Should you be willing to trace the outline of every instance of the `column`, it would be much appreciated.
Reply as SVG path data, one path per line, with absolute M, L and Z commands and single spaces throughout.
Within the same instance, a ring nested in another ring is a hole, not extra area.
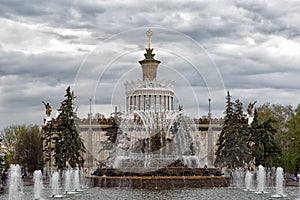
M 149 110 L 151 105 L 151 95 L 148 95 L 148 99 L 147 110 Z
M 140 107 L 142 107 L 139 109 L 144 110 L 144 95 L 141 95 Z
M 138 110 L 142 109 L 140 107 L 140 105 L 141 101 L 140 103 L 141 99 L 141 95 L 139 95 L 138 98 Z
M 145 111 L 146 106 L 145 103 L 146 105 L 146 101 L 145 98 L 146 100 L 146 95 L 144 95 L 143 102 L 143 110 Z
M 133 109 L 136 110 L 136 95 L 132 98 L 134 98 L 134 104 Z
M 170 110 L 170 99 L 168 95 L 167 98 L 167 110 Z
M 129 103 L 129 99 L 128 101 L 129 97 L 127 95 L 126 100 L 126 111 L 128 114 Z
M 161 97 L 163 96 L 159 95 L 159 103 L 160 113 L 162 110 L 162 103 L 161 99 L 163 99 Z
M 152 107 L 154 111 L 155 109 L 155 95 L 151 95 L 151 103 L 150 110 Z
M 166 105 L 166 96 L 164 94 L 164 101 L 163 99 L 164 104 L 163 102 L 164 110 L 164 111 L 167 110 Z
M 132 105 L 133 103 L 132 96 L 128 97 L 130 98 L 129 111 L 130 114 L 132 111 Z
M 155 103 L 156 101 L 156 111 L 159 112 L 160 112 L 160 110 L 159 106 L 160 108 L 159 95 L 156 95 L 155 101 L 156 99 Z

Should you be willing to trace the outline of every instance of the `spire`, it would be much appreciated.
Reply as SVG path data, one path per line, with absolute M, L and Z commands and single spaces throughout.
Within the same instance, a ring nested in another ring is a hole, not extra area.
M 153 48 L 151 48 L 151 37 L 153 34 L 153 32 L 149 29 L 146 33 L 148 40 L 148 46 L 146 49 L 146 53 L 143 55 L 145 56 L 144 60 L 139 61 L 139 62 L 141 65 L 142 66 L 143 80 L 151 80 L 151 81 L 156 79 L 156 75 L 158 64 L 161 62 L 159 61 L 154 59 L 155 54 L 151 53 L 153 52 Z
M 149 29 L 146 33 L 148 40 L 148 47 L 146 49 L 146 53 L 144 54 L 145 58 L 144 60 L 148 60 L 147 61 L 151 60 L 155 60 L 154 58 L 155 54 L 152 54 L 153 50 L 153 48 L 151 48 L 151 36 L 153 35 L 153 31 Z

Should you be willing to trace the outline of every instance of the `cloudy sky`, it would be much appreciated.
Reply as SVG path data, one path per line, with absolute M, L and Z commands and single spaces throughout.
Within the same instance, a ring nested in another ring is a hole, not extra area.
M 249 102 L 258 101 L 258 105 L 268 102 L 276 104 L 290 104 L 295 107 L 300 101 L 300 0 L 267 1 L 263 0 L 249 1 L 137 1 L 53 1 L 31 0 L 26 2 L 14 0 L 2 0 L 0 6 L 0 130 L 12 124 L 41 124 L 45 115 L 42 101 L 49 102 L 56 111 L 64 97 L 65 90 L 69 84 L 77 96 L 78 116 L 85 117 L 88 111 L 89 99 L 92 99 L 93 113 L 99 112 L 107 115 L 115 104 L 124 111 L 124 81 L 141 79 L 141 71 L 138 61 L 143 59 L 147 40 L 145 33 L 150 27 L 153 31 L 152 44 L 157 59 L 161 61 L 158 73 L 158 79 L 164 81 L 175 80 L 175 105 L 182 104 L 188 115 L 199 117 L 208 113 L 207 98 L 212 98 L 213 117 L 221 117 L 224 109 L 224 99 L 226 91 L 230 91 L 233 97 L 242 101 L 245 107 Z

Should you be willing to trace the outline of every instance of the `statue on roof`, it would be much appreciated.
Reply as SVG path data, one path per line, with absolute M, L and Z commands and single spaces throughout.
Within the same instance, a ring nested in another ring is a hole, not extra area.
M 153 34 L 153 32 L 149 29 L 146 33 L 148 37 L 148 49 L 152 49 L 150 48 L 151 44 L 150 46 L 151 42 L 151 37 Z
M 247 112 L 249 116 L 252 116 L 253 112 L 253 110 L 254 104 L 258 101 L 254 101 L 253 103 L 250 102 L 247 109 Z
M 50 117 L 52 110 L 52 109 L 49 103 L 45 103 L 43 100 L 42 102 L 45 106 L 46 112 L 45 110 L 46 116 Z

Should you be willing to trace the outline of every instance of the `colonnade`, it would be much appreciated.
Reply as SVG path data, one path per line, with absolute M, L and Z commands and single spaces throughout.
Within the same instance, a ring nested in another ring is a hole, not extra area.
M 145 95 L 131 95 L 126 97 L 127 112 L 130 111 L 128 112 L 135 110 L 140 110 L 144 111 L 149 110 L 153 110 L 156 112 L 161 112 L 167 110 L 173 110 L 173 96 L 169 95 L 164 95 L 149 94 Z

